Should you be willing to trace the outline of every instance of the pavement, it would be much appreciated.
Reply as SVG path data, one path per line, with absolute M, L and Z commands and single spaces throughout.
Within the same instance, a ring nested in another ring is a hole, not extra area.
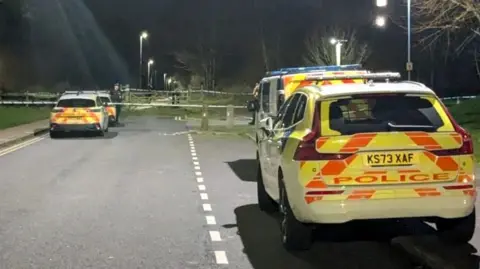
M 428 234 L 432 229 L 424 223 L 376 221 L 326 229 L 327 238 L 318 238 L 312 250 L 302 253 L 288 253 L 281 247 L 278 216 L 260 212 L 256 203 L 255 152 L 254 144 L 250 140 L 234 136 L 205 136 L 186 133 L 185 122 L 151 117 L 128 117 L 119 127 L 112 128 L 105 137 L 95 138 L 70 137 L 54 140 L 44 136 L 25 146 L 0 151 L 1 182 L 0 187 L 0 268 L 120 268 L 200 269 L 223 268 L 249 269 L 372 268 L 413 268 L 414 257 L 443 264 L 444 268 L 479 268 L 475 249 L 480 247 L 480 236 L 476 236 L 469 245 L 453 248 L 444 245 Z M 405 248 L 417 253 L 406 253 Z M 425 236 L 412 237 L 417 233 Z
M 49 120 L 42 120 L 30 123 L 5 129 L 0 131 L 0 148 L 6 146 L 19 142 L 23 140 L 31 138 L 48 130 L 49 124 Z

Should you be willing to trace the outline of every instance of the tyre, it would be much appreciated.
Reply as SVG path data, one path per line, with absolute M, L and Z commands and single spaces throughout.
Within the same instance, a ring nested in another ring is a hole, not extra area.
M 307 250 L 311 248 L 313 241 L 313 229 L 309 226 L 297 220 L 292 211 L 288 198 L 284 184 L 280 182 L 280 211 L 282 215 L 281 226 L 281 230 L 282 242 L 286 250 L 294 251 L 297 250 Z
M 268 213 L 272 213 L 278 211 L 278 205 L 268 194 L 265 189 L 265 188 L 262 175 L 260 163 L 257 158 L 257 174 L 256 178 L 257 184 L 257 193 L 258 203 L 260 210 Z
M 58 138 L 62 137 L 61 136 L 60 132 L 56 131 L 50 131 L 49 134 L 50 138 L 54 139 Z
M 436 220 L 437 233 L 440 239 L 446 243 L 457 244 L 461 244 L 468 243 L 472 238 L 474 234 L 476 225 L 476 219 L 475 208 L 472 213 L 467 216 L 462 218 L 450 219 L 444 219 L 440 218 Z

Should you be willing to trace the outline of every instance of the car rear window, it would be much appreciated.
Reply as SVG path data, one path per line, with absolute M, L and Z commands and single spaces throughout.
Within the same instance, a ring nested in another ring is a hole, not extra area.
M 76 98 L 74 99 L 67 99 L 59 100 L 57 107 L 72 107 L 76 108 L 87 107 L 95 107 L 95 101 L 90 99 L 86 99 Z
M 329 106 L 329 123 L 330 129 L 338 132 L 344 135 L 349 135 L 357 133 L 372 132 L 379 132 L 400 131 L 397 129 L 392 129 L 392 126 L 406 126 L 416 131 L 415 127 L 429 126 L 433 132 L 445 124 L 431 101 L 424 97 L 403 95 L 370 95 L 368 96 L 356 96 L 346 99 L 341 99 L 331 102 Z
M 111 101 L 109 97 L 100 97 L 100 98 L 103 104 L 104 103 L 111 103 Z

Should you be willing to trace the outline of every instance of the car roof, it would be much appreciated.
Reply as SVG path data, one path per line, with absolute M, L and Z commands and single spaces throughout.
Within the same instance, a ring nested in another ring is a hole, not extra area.
M 381 83 L 351 84 L 324 85 L 318 86 L 317 85 L 307 86 L 303 89 L 310 92 L 318 92 L 321 97 L 325 98 L 337 96 L 343 96 L 353 94 L 361 94 L 384 93 L 407 93 L 420 94 L 435 95 L 435 92 L 431 89 L 420 83 L 412 82 L 383 82 Z
M 95 99 L 99 96 L 96 94 L 88 94 L 81 93 L 77 94 L 68 94 L 62 95 L 59 99 L 59 100 L 74 99 L 84 99 L 97 100 Z
M 112 96 L 110 94 L 106 93 L 98 93 L 98 96 L 102 97 L 106 97 L 110 98 Z

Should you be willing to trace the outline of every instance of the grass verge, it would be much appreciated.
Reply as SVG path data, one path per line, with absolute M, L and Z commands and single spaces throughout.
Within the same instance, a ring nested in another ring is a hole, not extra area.
M 470 99 L 472 100 L 463 101 L 461 104 L 449 106 L 449 110 L 460 125 L 468 130 L 471 134 L 473 136 L 475 153 L 478 162 L 480 159 L 480 99 Z
M 20 125 L 34 122 L 39 120 L 48 119 L 51 108 L 41 107 L 0 107 L 0 129 L 4 129 Z

